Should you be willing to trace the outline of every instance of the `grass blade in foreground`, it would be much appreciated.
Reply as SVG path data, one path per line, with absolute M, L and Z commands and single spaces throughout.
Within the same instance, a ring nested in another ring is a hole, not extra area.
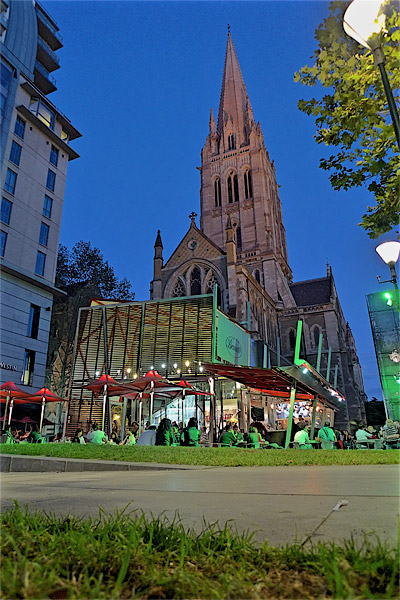
M 288 546 L 284 548 L 258 547 L 252 542 L 251 535 L 239 535 L 228 528 L 206 527 L 201 534 L 185 529 L 177 518 L 173 523 L 163 518 L 151 520 L 136 514 L 118 513 L 114 516 L 100 515 L 98 520 L 64 519 L 21 511 L 17 505 L 14 509 L 2 514 L 2 548 L 1 597 L 9 599 L 80 598 L 96 599 L 121 598 L 204 598 L 211 599 L 240 598 L 252 599 L 341 598 L 397 598 L 399 594 L 398 577 L 398 554 L 379 543 L 371 545 L 367 539 L 360 550 L 351 541 L 342 546 L 321 544 L 310 547 Z

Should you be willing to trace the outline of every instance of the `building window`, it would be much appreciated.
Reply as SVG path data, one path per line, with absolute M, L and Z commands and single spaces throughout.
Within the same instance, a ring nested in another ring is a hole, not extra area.
M 192 296 L 201 294 L 201 275 L 200 270 L 197 266 L 193 268 L 193 269 L 190 276 L 190 293 Z
M 228 137 L 228 150 L 232 150 L 235 149 L 235 138 L 234 134 L 230 134 Z
M 3 231 L 1 231 L 0 234 L 0 256 L 3 257 L 4 257 L 6 244 L 7 240 L 7 233 Z
M 295 349 L 295 345 L 296 337 L 295 332 L 292 328 L 289 332 L 289 346 L 290 350 L 294 350 Z
M 43 276 L 45 267 L 46 255 L 40 251 L 38 251 L 37 254 L 35 269 L 35 273 L 38 275 Z
M 48 172 L 46 186 L 50 191 L 54 192 L 55 187 L 55 183 L 56 175 L 52 170 L 48 169 Z
M 53 130 L 55 122 L 55 113 L 48 108 L 40 99 L 36 98 L 31 98 L 30 105 L 30 111 L 36 115 L 46 126 Z
M 45 223 L 41 222 L 41 225 L 39 237 L 39 243 L 42 245 L 47 247 L 48 243 L 49 229 L 51 228 Z
M 21 382 L 23 385 L 32 386 L 33 375 L 35 362 L 35 351 L 25 349 L 24 361 L 23 370 L 21 378 Z
M 4 224 L 9 225 L 10 221 L 12 205 L 12 202 L 7 199 L 3 197 L 2 199 L 1 206 L 1 220 Z
M 214 189 L 215 203 L 215 207 L 221 207 L 221 183 L 220 178 L 216 178 L 214 181 Z
M 26 122 L 18 115 L 17 116 L 14 131 L 15 134 L 22 139 L 24 138 L 25 126 Z
M 14 194 L 16 185 L 17 175 L 15 172 L 8 168 L 5 181 L 4 188 L 7 191 L 11 194 Z
M 228 202 L 230 203 L 239 201 L 239 197 L 238 180 L 237 174 L 231 172 L 228 177 L 227 186 L 228 184 Z
M 0 73 L 1 95 L 0 118 L 0 122 L 4 121 L 3 120 L 4 114 L 7 101 L 8 93 L 12 75 L 12 71 L 1 61 L 0 68 Z
M 236 243 L 237 249 L 241 250 L 242 246 L 242 241 L 241 228 L 239 225 L 236 229 Z
M 49 157 L 50 163 L 52 163 L 56 168 L 58 164 L 58 159 L 59 151 L 54 145 L 51 146 L 50 159 Z
M 9 160 L 16 165 L 19 166 L 22 148 L 21 146 L 14 141 L 12 141 L 12 144 L 10 153 Z
M 186 292 L 184 284 L 181 280 L 179 278 L 173 290 L 172 295 L 174 297 L 182 297 L 186 296 Z
M 253 197 L 251 172 L 252 171 L 248 170 L 244 172 L 244 177 L 245 197 L 246 199 L 251 198 Z
M 51 218 L 52 210 L 53 199 L 50 197 L 46 195 L 45 195 L 43 207 L 43 216 L 44 216 L 50 219 Z
M 258 269 L 256 269 L 253 274 L 253 275 L 255 279 L 259 284 L 261 283 L 260 272 Z
M 61 139 L 66 143 L 68 143 L 69 139 L 69 135 L 66 131 L 62 130 L 61 135 Z
M 314 346 L 317 347 L 318 347 L 319 343 L 319 340 L 320 330 L 318 326 L 314 326 L 313 330 L 313 334 Z
M 27 336 L 37 340 L 38 335 L 40 315 L 40 306 L 32 304 L 30 306 L 29 320 L 28 321 Z
M 215 285 L 216 287 L 217 285 L 217 306 L 221 307 L 222 305 L 222 299 L 220 285 L 218 284 L 218 280 L 214 274 L 212 274 L 207 283 L 205 292 L 206 294 L 210 294 L 214 292 Z

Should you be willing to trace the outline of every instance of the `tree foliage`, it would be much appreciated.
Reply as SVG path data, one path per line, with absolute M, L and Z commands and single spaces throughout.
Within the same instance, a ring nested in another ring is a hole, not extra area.
M 315 137 L 317 143 L 335 148 L 335 154 L 320 160 L 320 168 L 331 172 L 329 179 L 334 190 L 347 190 L 352 187 L 365 186 L 375 197 L 375 206 L 369 206 L 360 223 L 371 238 L 376 238 L 398 224 L 400 213 L 399 196 L 400 164 L 397 144 L 379 69 L 375 68 L 372 53 L 345 34 L 342 24 L 343 16 L 349 2 L 335 0 L 329 4 L 330 14 L 315 31 L 318 47 L 314 54 L 312 66 L 305 66 L 295 74 L 295 81 L 311 87 L 321 85 L 326 93 L 320 97 L 299 100 L 298 106 L 301 111 L 314 117 L 317 129 Z M 395 97 L 395 101 L 399 101 L 400 76 L 398 50 L 398 43 L 400 39 L 400 17 L 396 5 L 390 3 L 382 38 L 388 78 Z
M 46 386 L 62 396 L 66 395 L 72 363 L 72 358 L 79 308 L 90 305 L 90 298 L 122 300 L 134 300 L 131 283 L 125 278 L 119 280 L 115 274 L 113 269 L 104 258 L 99 249 L 91 246 L 90 242 L 78 241 L 70 251 L 64 244 L 59 246 L 56 274 L 56 286 L 67 294 L 60 294 L 54 298 L 50 330 L 46 372 Z

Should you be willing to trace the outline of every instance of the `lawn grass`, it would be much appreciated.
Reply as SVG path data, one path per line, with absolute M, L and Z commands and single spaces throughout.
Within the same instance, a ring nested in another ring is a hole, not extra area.
M 120 461 L 191 465 L 218 466 L 290 466 L 313 465 L 350 465 L 399 464 L 400 451 L 394 450 L 291 450 L 258 450 L 231 448 L 196 448 L 174 447 L 138 447 L 68 444 L 35 444 L 7 445 L 1 444 L 0 453 L 7 454 L 85 459 L 116 460 Z
M 164 518 L 149 519 L 142 515 L 122 512 L 112 516 L 101 514 L 98 519 L 59 518 L 52 515 L 31 514 L 17 506 L 1 515 L 2 537 L 1 597 L 9 599 L 60 599 L 196 598 L 219 599 L 235 598 L 258 599 L 322 599 L 326 598 L 349 599 L 390 599 L 399 597 L 398 566 L 398 552 L 377 542 L 372 544 L 366 539 L 359 549 L 352 540 L 341 545 L 323 544 L 308 546 L 292 545 L 276 549 L 267 545 L 255 546 L 250 534 L 239 534 L 228 527 L 206 526 L 200 534 L 184 528 L 177 518 L 171 522 Z

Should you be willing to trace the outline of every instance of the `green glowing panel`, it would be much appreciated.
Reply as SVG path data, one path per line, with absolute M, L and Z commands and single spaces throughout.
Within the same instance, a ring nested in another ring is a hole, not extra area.
M 399 296 L 398 290 L 390 290 L 367 295 L 367 303 L 380 376 L 385 404 L 389 418 L 400 421 L 400 329 Z
M 250 335 L 241 327 L 232 321 L 217 309 L 216 321 L 217 341 L 217 347 L 216 352 L 217 356 L 217 360 L 224 360 L 235 365 L 246 366 L 250 366 Z

